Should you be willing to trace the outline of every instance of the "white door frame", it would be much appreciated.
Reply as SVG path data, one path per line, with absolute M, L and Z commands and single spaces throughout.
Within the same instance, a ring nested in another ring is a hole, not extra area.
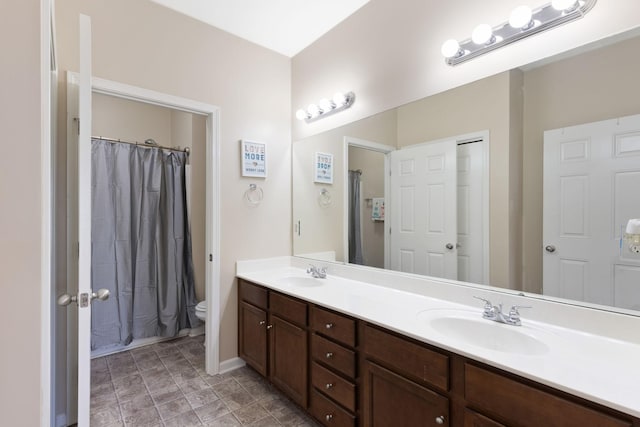
M 220 115 L 218 107 L 208 104 L 104 79 L 94 77 L 91 82 L 92 92 L 201 115 L 206 116 L 206 237 L 205 241 L 206 255 L 210 260 L 206 263 L 205 280 L 205 297 L 208 303 L 207 320 L 205 324 L 206 336 L 206 372 L 212 376 L 219 372 L 219 366 L 220 292 L 220 270 L 219 266 L 220 248 Z M 68 178 L 77 179 L 77 171 L 71 158 L 76 155 L 68 148 Z M 67 119 L 67 139 L 68 147 L 73 147 L 71 143 L 74 130 L 72 113 Z M 78 74 L 68 72 L 68 86 L 78 79 Z M 78 195 L 70 193 L 67 199 L 72 200 Z M 73 250 L 72 245 L 68 244 L 68 256 Z M 71 184 L 66 191 L 70 192 L 75 187 Z M 74 227 L 67 227 L 69 232 Z M 71 268 L 69 272 L 75 271 Z
M 385 186 L 384 184 L 385 199 L 388 197 L 390 184 L 388 179 L 389 161 L 387 154 L 395 150 L 395 147 L 371 141 L 353 137 L 345 136 L 343 139 L 343 156 L 344 162 L 343 177 L 343 252 L 345 259 L 345 263 L 349 264 L 349 238 L 348 234 L 349 220 L 349 177 L 348 173 L 349 169 L 349 147 L 351 146 L 379 152 L 385 154 L 384 166 Z M 388 239 L 384 239 L 384 263 L 386 268 L 388 264 L 388 258 L 389 254 L 388 245 Z M 385 219 L 385 237 L 388 232 L 389 222 Z
M 92 83 L 93 92 L 117 97 L 206 116 L 206 237 L 205 242 L 206 254 L 210 261 L 206 263 L 205 282 L 205 296 L 208 306 L 206 326 L 206 372 L 211 375 L 217 374 L 219 369 L 220 287 L 220 268 L 219 264 L 220 250 L 220 116 L 219 107 L 201 102 L 94 77 Z
M 55 410 L 52 400 L 53 373 L 52 366 L 55 362 L 52 350 L 52 318 L 55 287 L 53 277 L 53 220 L 54 216 L 53 203 L 53 163 L 54 119 L 51 114 L 56 111 L 56 107 L 53 103 L 52 90 L 57 82 L 51 75 L 56 76 L 56 55 L 53 39 L 53 25 L 52 0 L 40 0 L 40 95 L 41 99 L 40 120 L 40 129 L 41 133 L 40 142 L 41 203 L 40 222 L 41 237 L 40 254 L 40 270 L 41 274 L 40 287 L 40 367 L 39 422 L 41 427 L 51 426 L 55 421 Z

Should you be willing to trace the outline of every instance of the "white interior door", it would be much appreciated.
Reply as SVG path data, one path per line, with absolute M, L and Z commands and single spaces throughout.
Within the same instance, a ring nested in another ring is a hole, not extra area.
M 80 39 L 79 109 L 78 170 L 78 286 L 77 302 L 78 306 L 78 361 L 77 365 L 78 373 L 78 427 L 89 426 L 90 414 L 90 350 L 91 328 L 91 215 L 91 102 L 92 93 L 91 80 L 91 22 L 88 16 L 80 15 Z
M 105 299 L 110 295 L 102 290 L 95 294 L 91 290 L 91 101 L 92 94 L 91 75 L 91 25 L 89 16 L 80 15 L 79 21 L 80 47 L 80 72 L 76 75 L 68 73 L 67 101 L 68 157 L 68 236 L 68 293 L 59 297 L 58 304 L 68 306 L 67 329 L 67 385 L 68 389 L 67 404 L 67 423 L 77 422 L 78 427 L 89 426 L 90 420 L 90 352 L 91 330 L 91 303 L 94 298 Z M 77 119 L 78 131 L 77 140 L 74 130 L 75 119 Z
M 549 131 L 544 133 L 544 151 L 543 284 L 544 294 L 625 308 L 640 309 L 640 257 L 619 246 L 620 231 L 630 218 L 640 218 L 640 199 L 637 192 L 640 187 L 640 115 L 597 122 Z
M 457 280 L 475 283 L 488 284 L 485 275 L 485 252 L 484 248 L 485 194 L 484 182 L 486 141 L 481 140 L 457 145 L 457 276 Z
M 457 258 L 456 241 L 457 237 L 456 210 L 456 143 L 454 139 L 407 147 L 391 153 L 391 206 L 390 261 L 392 269 L 406 272 L 453 279 L 457 279 Z

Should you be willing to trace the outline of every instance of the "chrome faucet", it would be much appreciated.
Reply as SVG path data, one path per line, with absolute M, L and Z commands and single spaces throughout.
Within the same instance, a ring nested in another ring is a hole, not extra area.
M 317 267 L 313 265 L 309 265 L 308 269 L 306 271 L 307 273 L 312 275 L 313 278 L 322 278 L 322 279 L 326 278 L 326 267 Z
M 522 308 L 531 308 L 531 306 L 518 306 L 514 304 L 506 315 L 502 311 L 502 303 L 496 306 L 492 304 L 489 300 L 480 297 L 474 296 L 474 298 L 481 300 L 485 303 L 483 309 L 483 318 L 497 322 L 515 326 L 521 326 L 520 314 L 518 310 Z

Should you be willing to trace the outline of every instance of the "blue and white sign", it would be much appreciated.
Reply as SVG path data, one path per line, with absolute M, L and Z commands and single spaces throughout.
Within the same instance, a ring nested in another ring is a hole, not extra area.
M 315 169 L 314 182 L 320 183 L 331 184 L 333 183 L 333 155 L 327 153 L 315 152 Z
M 253 141 L 241 140 L 241 147 L 242 169 L 242 176 L 253 177 L 260 177 L 265 178 L 267 173 L 266 152 L 266 143 L 252 142 Z

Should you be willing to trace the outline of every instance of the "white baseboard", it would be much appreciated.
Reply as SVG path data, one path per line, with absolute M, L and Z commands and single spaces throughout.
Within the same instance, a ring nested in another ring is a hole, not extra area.
M 193 337 L 205 334 L 205 326 L 204 324 L 200 326 L 199 327 L 190 329 L 188 335 L 191 337 Z
M 91 353 L 91 359 L 130 350 L 137 348 L 146 346 L 161 342 L 175 339 L 180 337 L 193 336 L 204 334 L 204 327 L 202 327 L 201 333 L 197 333 L 200 328 L 188 329 L 182 329 L 175 337 L 153 337 L 138 339 L 134 339 L 128 346 L 120 345 L 115 345 L 101 349 L 93 350 Z
M 242 367 L 246 365 L 246 363 L 241 358 L 237 357 L 230 359 L 221 362 L 220 365 L 219 373 L 222 374 L 227 373 L 234 370 Z

